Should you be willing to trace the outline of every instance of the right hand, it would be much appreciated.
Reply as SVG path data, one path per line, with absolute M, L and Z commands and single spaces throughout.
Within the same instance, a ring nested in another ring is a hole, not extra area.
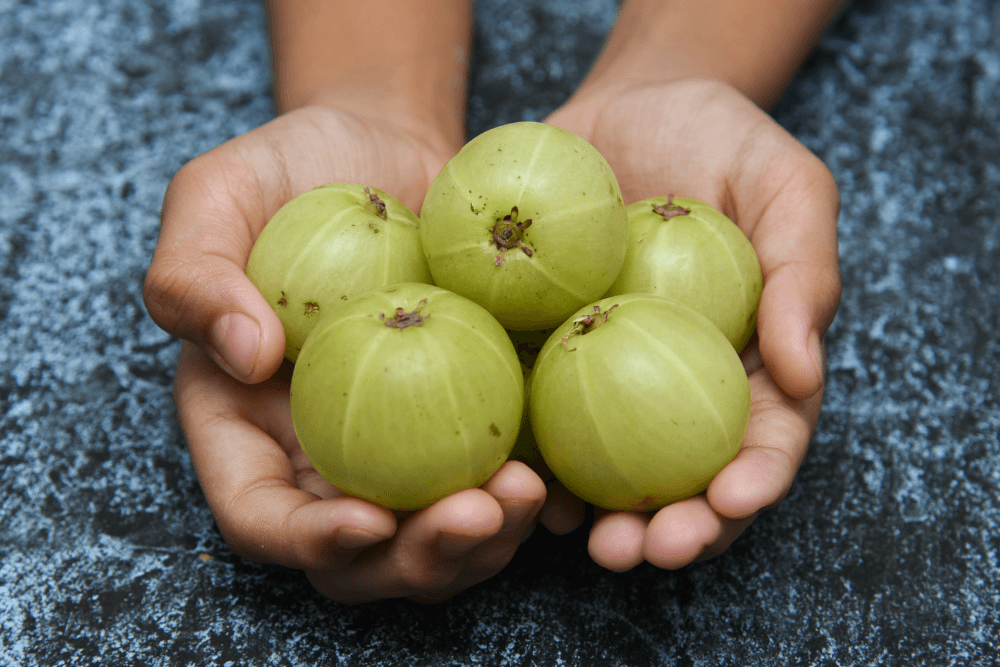
M 167 332 L 185 339 L 174 382 L 178 414 L 205 497 L 229 546 L 242 557 L 303 569 L 319 592 L 346 603 L 398 596 L 428 601 L 444 599 L 499 572 L 531 529 L 546 494 L 541 480 L 523 464 L 509 462 L 482 487 L 458 492 L 419 512 L 403 515 L 339 492 L 316 473 L 301 450 L 292 427 L 289 405 L 290 366 L 282 363 L 285 345 L 282 323 L 243 272 L 254 242 L 269 218 L 288 200 L 312 187 L 346 180 L 384 189 L 417 212 L 432 179 L 457 148 L 411 122 L 359 115 L 327 106 L 300 108 L 192 160 L 172 179 L 164 201 L 161 232 L 146 280 L 144 297 L 152 319 Z
M 169 333 L 196 343 L 235 379 L 254 384 L 274 374 L 284 357 L 284 333 L 279 319 L 244 273 L 251 248 L 268 219 L 287 201 L 313 187 L 335 182 L 353 182 L 381 188 L 417 212 L 431 181 L 452 154 L 447 143 L 426 138 L 432 134 L 386 120 L 365 118 L 332 107 L 314 106 L 297 109 L 193 159 L 178 172 L 167 189 L 163 205 L 160 235 L 146 279 L 144 295 L 147 308 L 154 321 Z

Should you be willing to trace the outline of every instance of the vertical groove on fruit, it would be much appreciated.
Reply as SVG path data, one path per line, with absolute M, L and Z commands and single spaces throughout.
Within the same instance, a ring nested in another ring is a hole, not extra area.
M 607 446 L 609 439 L 595 415 L 604 414 L 592 402 L 592 393 L 590 389 L 589 368 L 591 361 L 587 356 L 586 351 L 578 349 L 567 354 L 575 354 L 575 364 L 578 376 L 577 383 L 585 401 L 587 409 L 585 412 L 589 417 L 595 431 L 600 438 L 602 447 L 601 455 L 609 466 L 614 469 L 623 486 L 627 487 L 636 493 L 640 492 L 633 485 L 629 483 L 628 478 L 620 468 L 616 459 L 609 454 Z
M 436 358 L 437 362 L 432 365 L 438 370 L 440 381 L 436 385 L 445 388 L 448 401 L 455 417 L 455 421 L 461 423 L 459 434 L 465 449 L 466 455 L 465 459 L 467 479 L 473 479 L 475 475 L 472 465 L 472 446 L 469 440 L 469 425 L 461 421 L 464 412 L 455 392 L 455 388 L 451 380 L 451 365 L 449 356 L 438 341 L 430 333 L 423 332 L 420 341 L 429 358 Z
M 554 276 L 542 262 L 537 261 L 529 263 L 532 268 L 552 283 L 553 286 L 558 288 L 578 301 L 582 304 L 585 304 L 592 299 L 589 294 L 582 294 L 574 290 L 563 280 Z
M 496 347 L 490 339 L 481 331 L 472 327 L 467 323 L 461 320 L 445 316 L 438 316 L 438 319 L 450 322 L 456 325 L 465 328 L 477 336 L 481 340 L 500 355 L 504 357 L 510 357 L 506 352 Z M 508 366 L 513 378 L 517 381 L 523 383 L 524 378 L 518 362 L 517 364 Z
M 355 213 L 354 206 L 349 206 L 339 211 L 334 215 L 327 219 L 317 226 L 319 229 L 314 238 L 310 243 L 322 246 L 326 243 L 328 236 L 341 231 L 335 224 L 340 218 L 350 213 Z M 296 276 L 298 270 L 302 262 L 308 260 L 311 264 L 311 259 L 308 252 L 300 252 L 294 259 L 286 271 L 284 285 L 294 285 L 302 282 Z M 309 270 L 309 278 L 313 272 Z
M 551 126 L 547 126 L 545 132 L 540 133 L 534 150 L 527 167 L 524 172 L 520 191 L 514 201 L 515 205 L 520 203 L 531 181 L 531 176 L 534 166 L 541 151 L 542 146 L 550 135 L 555 131 Z
M 639 326 L 627 319 L 621 319 L 618 321 L 629 327 L 645 339 L 650 342 L 650 347 L 664 358 L 673 366 L 681 370 L 688 377 L 691 387 L 697 390 L 706 406 L 714 417 L 723 437 L 723 442 L 729 444 L 730 436 L 724 420 L 719 413 L 716 404 L 710 400 L 710 394 L 697 378 L 686 363 L 680 356 L 661 341 Z
M 366 380 L 371 368 L 372 362 L 377 356 L 387 335 L 393 332 L 387 331 L 375 333 L 367 342 L 368 348 L 364 356 L 355 368 L 354 377 L 349 389 L 346 403 L 344 407 L 344 419 L 340 436 L 343 447 L 342 460 L 347 461 L 351 453 L 350 443 L 354 442 L 350 435 L 350 428 L 354 402 L 361 391 L 360 387 Z M 344 472 L 350 483 L 350 466 L 344 466 Z

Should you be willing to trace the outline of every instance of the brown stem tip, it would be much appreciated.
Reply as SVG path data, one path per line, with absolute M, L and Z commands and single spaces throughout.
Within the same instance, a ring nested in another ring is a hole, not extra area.
M 365 204 L 365 208 L 379 217 L 384 220 L 387 220 L 387 212 L 385 202 L 376 194 L 371 191 L 367 185 L 364 189 L 367 199 Z
M 523 242 L 523 232 L 532 225 L 532 220 L 528 219 L 521 222 L 517 221 L 518 213 L 518 208 L 513 206 L 509 215 L 497 220 L 496 224 L 492 229 L 492 242 L 498 249 L 494 264 L 498 267 L 503 264 L 507 251 L 514 248 L 519 248 L 529 257 L 533 257 L 533 250 Z
M 666 221 L 675 217 L 687 215 L 691 214 L 691 209 L 689 209 L 673 203 L 673 199 L 674 195 L 670 194 L 667 203 L 663 205 L 653 205 L 653 211 L 661 215 Z
M 563 347 L 569 351 L 567 342 L 570 337 L 576 335 L 584 335 L 606 323 L 611 312 L 618 307 L 618 304 L 614 304 L 606 311 L 602 313 L 599 306 L 595 305 L 593 314 L 585 315 L 574 320 L 573 326 L 569 333 L 561 339 Z
M 408 313 L 401 307 L 395 308 L 395 316 L 387 319 L 382 312 L 379 317 L 384 323 L 387 326 L 399 329 L 404 329 L 411 326 L 421 326 L 430 316 L 430 314 L 421 316 L 420 312 L 423 306 L 427 304 L 427 299 L 423 299 L 417 307 L 412 312 Z

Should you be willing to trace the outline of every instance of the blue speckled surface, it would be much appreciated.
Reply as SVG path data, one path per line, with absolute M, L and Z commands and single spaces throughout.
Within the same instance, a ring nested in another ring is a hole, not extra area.
M 622 575 L 605 572 L 588 561 L 583 530 L 559 539 L 539 530 L 501 575 L 449 602 L 429 608 L 395 600 L 349 608 L 320 598 L 296 572 L 236 559 L 218 535 L 191 468 L 173 408 L 170 385 L 178 345 L 153 325 L 142 307 L 140 285 L 155 241 L 159 206 L 167 181 L 187 159 L 268 120 L 273 114 L 263 11 L 253 0 L 0 0 L 0 521 L 0 666 L 69 665 L 448 665 L 992 665 L 1000 661 L 1000 77 L 1000 4 L 987 0 L 858 1 L 827 35 L 774 112 L 778 120 L 829 164 L 842 190 L 841 245 L 845 298 L 828 340 L 830 372 L 826 403 L 809 455 L 786 502 L 764 516 L 721 558 L 672 573 L 642 566 Z M 583 76 L 614 16 L 615 0 L 479 0 L 469 123 L 471 135 L 501 122 L 543 118 Z

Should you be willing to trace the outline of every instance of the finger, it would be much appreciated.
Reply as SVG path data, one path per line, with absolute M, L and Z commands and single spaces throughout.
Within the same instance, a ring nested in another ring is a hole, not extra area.
M 819 391 L 823 384 L 824 368 L 821 347 L 822 337 L 832 322 L 839 304 L 841 284 L 839 275 L 836 226 L 839 207 L 839 193 L 829 170 L 800 144 L 775 127 L 758 133 L 770 137 L 758 141 L 734 183 L 733 192 L 738 219 L 750 238 L 760 260 L 764 281 L 757 322 L 761 355 L 780 387 L 792 397 L 805 398 Z
M 475 555 L 474 567 L 466 569 L 465 574 L 481 581 L 498 572 L 507 564 L 517 548 L 534 528 L 538 515 L 546 500 L 547 488 L 541 478 L 527 465 L 518 461 L 507 461 L 482 488 L 498 502 L 503 512 L 503 526 L 498 534 L 479 548 Z M 477 575 L 476 567 L 481 571 Z
M 746 435 L 739 454 L 713 480 L 707 491 L 707 499 L 713 509 L 728 518 L 739 519 L 755 516 L 759 511 L 775 506 L 786 496 L 803 461 L 822 406 L 822 392 L 805 399 L 795 399 L 782 392 L 765 368 L 751 374 L 751 414 Z
M 536 522 L 541 524 L 554 535 L 565 535 L 580 527 L 586 519 L 586 508 L 585 503 L 566 488 L 554 475 L 543 458 L 539 457 L 529 465 L 546 485 L 546 498 L 543 506 L 537 515 Z
M 256 236 L 280 202 L 288 198 L 281 186 L 285 180 L 274 175 L 262 180 L 252 161 L 265 162 L 268 156 L 239 150 L 245 139 L 239 138 L 191 161 L 180 170 L 169 185 L 162 210 L 160 235 L 144 284 L 144 301 L 153 320 L 169 333 L 197 343 L 234 377 L 247 382 L 259 382 L 275 371 L 284 356 L 284 333 L 279 319 L 245 274 L 245 267 Z
M 411 597 L 416 602 L 438 602 L 451 597 L 458 593 L 499 573 L 509 562 L 533 526 L 539 510 L 545 502 L 546 490 L 544 483 L 528 466 L 520 462 L 509 461 L 481 488 L 488 493 L 497 501 L 503 513 L 503 523 L 496 535 L 483 542 L 469 555 L 462 570 L 452 583 L 433 592 Z
M 624 572 L 640 564 L 643 560 L 643 545 L 649 519 L 647 515 L 630 512 L 608 512 L 597 509 L 595 521 L 589 536 L 588 549 L 592 559 L 599 565 L 615 572 Z
M 326 500 L 346 495 L 333 486 L 317 472 L 300 445 L 294 430 L 290 402 L 290 383 L 294 365 L 286 361 L 267 381 L 254 385 L 230 382 L 222 372 L 216 371 L 220 383 L 231 385 L 234 395 L 239 397 L 238 405 L 249 406 L 241 414 L 276 441 L 284 451 L 295 473 L 295 486 Z
M 577 529 L 583 524 L 586 514 L 585 503 L 571 492 L 558 480 L 552 480 L 548 485 L 546 501 L 538 516 L 538 522 L 555 535 L 565 535 Z
M 703 560 L 722 553 L 743 531 L 753 518 L 730 520 L 714 511 L 703 494 L 670 504 L 659 510 L 649 522 L 642 548 L 643 557 L 654 566 L 665 569 L 677 569 L 697 560 Z
M 203 352 L 187 342 L 181 355 L 174 387 L 179 416 L 205 496 L 226 541 L 236 553 L 250 560 L 270 562 L 301 569 L 342 568 L 359 550 L 393 536 L 397 527 L 392 513 L 382 507 L 354 498 L 342 497 L 325 500 L 296 486 L 296 472 L 284 449 L 263 430 L 242 415 L 249 409 L 240 393 L 241 385 L 220 371 Z M 282 396 L 273 386 L 263 385 L 257 398 L 265 402 L 272 395 Z
M 459 576 L 469 556 L 481 545 L 499 532 L 504 524 L 502 511 L 497 501 L 481 489 L 468 489 L 452 495 L 411 516 L 401 525 L 394 540 L 378 546 L 354 560 L 345 572 L 308 572 L 309 579 L 320 592 L 335 599 L 353 603 L 385 598 L 430 595 L 447 587 Z

